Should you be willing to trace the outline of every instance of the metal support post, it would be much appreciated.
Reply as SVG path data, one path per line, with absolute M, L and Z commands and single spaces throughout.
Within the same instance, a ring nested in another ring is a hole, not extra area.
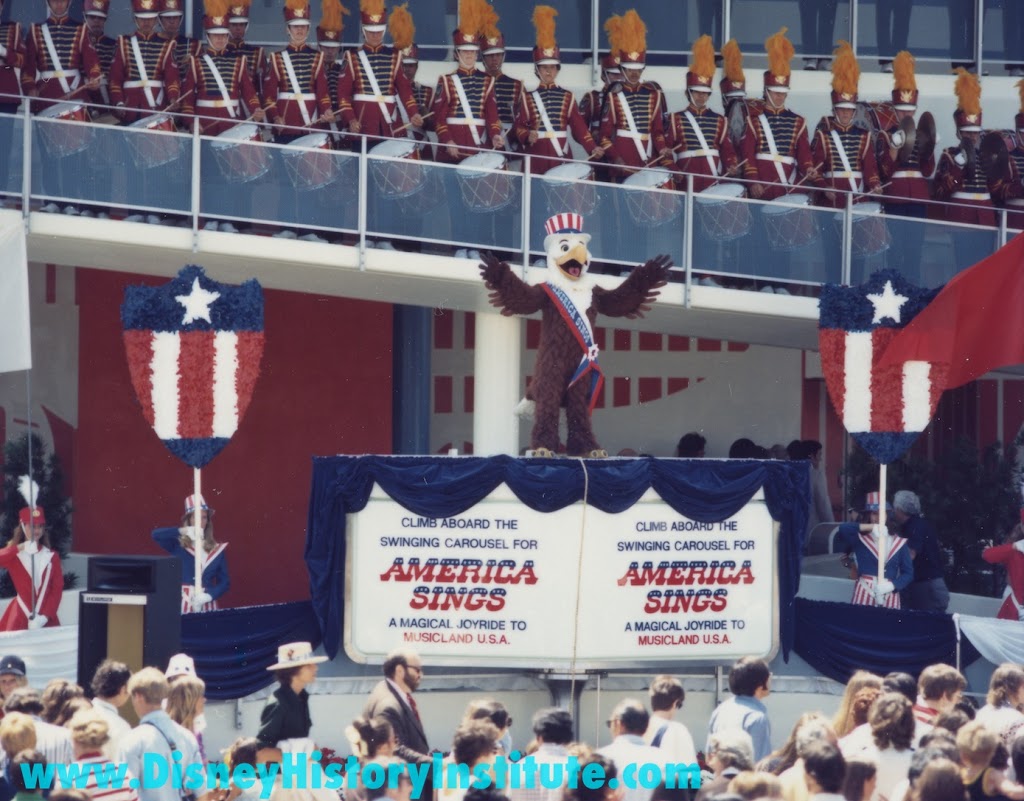
M 601 21 L 600 20 L 600 0 L 593 0 L 591 18 L 591 29 L 592 41 L 591 45 L 592 67 L 592 77 L 591 82 L 593 86 L 602 83 L 601 75 L 600 42 Z
M 846 204 L 844 209 L 843 220 L 841 254 L 842 258 L 842 276 L 841 283 L 847 285 L 851 285 L 852 259 L 852 217 L 853 193 L 846 193 Z
M 198 252 L 198 237 L 201 201 L 201 141 L 198 123 L 194 121 L 192 135 L 192 158 L 191 181 L 191 198 L 190 202 L 192 222 L 192 253 Z
M 522 276 L 525 280 L 526 273 L 530 263 L 530 251 L 531 233 L 530 228 L 532 197 L 531 156 L 527 153 L 524 163 L 523 185 L 521 211 L 521 238 L 522 260 Z
M 691 305 L 691 291 L 693 276 L 693 181 L 694 176 L 691 172 L 687 177 L 687 186 L 684 210 L 684 230 L 683 255 L 685 275 L 684 308 L 690 309 Z
M 362 272 L 366 269 L 366 242 L 368 187 L 367 137 L 360 135 L 360 153 L 358 197 L 359 267 Z
M 23 218 L 27 227 L 31 209 L 32 156 L 32 120 L 29 101 L 27 97 L 23 102 L 23 165 L 22 194 L 22 206 Z
M 984 12 L 985 0 L 975 0 L 976 27 L 975 44 L 975 59 L 977 74 L 980 78 L 984 73 L 984 69 L 983 65 L 984 55 L 983 51 L 984 39 L 983 29 L 984 27 Z

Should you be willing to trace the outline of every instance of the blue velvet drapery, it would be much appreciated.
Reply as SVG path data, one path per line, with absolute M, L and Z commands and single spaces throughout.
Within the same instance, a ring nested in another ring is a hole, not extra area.
M 619 459 L 586 461 L 586 476 L 581 461 L 573 459 L 519 459 L 503 456 L 483 458 L 356 456 L 314 458 L 305 558 L 309 570 L 312 606 L 322 632 L 325 651 L 333 658 L 339 651 L 343 614 L 346 514 L 363 510 L 376 483 L 393 499 L 418 516 L 446 517 L 464 513 L 504 482 L 522 503 L 536 511 L 552 512 L 583 499 L 585 486 L 589 505 L 611 514 L 630 508 L 650 487 L 679 514 L 699 522 L 719 522 L 737 513 L 763 486 L 768 511 L 781 525 L 778 547 L 781 645 L 787 659 L 794 640 L 794 609 L 809 502 L 809 470 L 807 462 L 727 460 Z

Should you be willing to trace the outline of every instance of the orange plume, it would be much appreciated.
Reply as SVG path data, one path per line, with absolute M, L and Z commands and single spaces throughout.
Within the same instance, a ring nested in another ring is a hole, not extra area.
M 304 10 L 308 8 L 309 0 L 285 0 L 285 7 L 290 10 L 296 10 L 300 9 Z
M 833 90 L 842 94 L 857 95 L 860 73 L 860 67 L 849 42 L 840 39 L 839 45 L 834 52 L 834 57 L 832 65 L 832 86 Z
M 384 0 L 360 0 L 360 10 L 364 13 L 375 16 L 385 14 L 385 5 Z
M 646 52 L 646 36 L 647 28 L 635 9 L 629 9 L 622 17 L 620 33 L 621 37 L 621 44 L 620 51 L 623 53 Z
M 958 101 L 958 108 L 969 116 L 981 114 L 981 85 L 977 75 L 970 73 L 965 68 L 961 67 L 956 70 L 957 77 L 954 88 Z
M 490 7 L 486 0 L 460 0 L 459 13 L 459 30 L 466 34 L 473 35 L 479 35 L 483 30 L 484 22 Z
M 536 32 L 536 45 L 543 51 L 554 49 L 557 45 L 555 34 L 556 23 L 554 18 L 559 14 L 555 8 L 545 5 L 539 5 L 534 8 L 533 22 Z
M 1024 80 L 1016 82 L 1016 86 L 1018 89 L 1020 101 L 1020 109 L 1021 113 L 1024 113 Z
M 235 0 L 234 5 L 243 7 L 249 9 L 251 5 L 252 0 Z M 231 4 L 229 3 L 229 9 Z
M 724 64 L 724 74 L 726 78 L 734 83 L 744 83 L 745 77 L 742 66 L 742 53 L 738 44 L 735 39 L 731 39 L 722 47 L 722 53 Z
M 703 35 L 694 43 L 692 53 L 693 57 L 689 69 L 692 74 L 710 79 L 714 76 L 716 68 L 714 46 L 710 35 Z
M 779 31 L 768 38 L 765 42 L 765 46 L 768 57 L 770 73 L 777 76 L 789 76 L 791 72 L 790 62 L 796 52 L 793 46 L 785 34 L 789 28 L 782 27 Z
M 204 7 L 206 15 L 210 17 L 220 17 L 227 16 L 229 11 L 230 0 L 205 0 Z
M 492 39 L 500 36 L 500 32 L 497 26 L 500 17 L 489 2 L 484 2 L 481 7 L 482 19 L 479 31 L 485 38 Z
M 415 35 L 415 28 L 412 16 L 408 9 L 408 3 L 393 8 L 389 21 L 389 30 L 395 49 L 404 50 L 412 45 Z
M 603 26 L 608 38 L 609 46 L 610 51 L 614 54 L 620 51 L 622 19 L 621 15 L 611 15 L 605 22 Z
M 907 51 L 900 51 L 893 60 L 894 90 L 911 92 L 917 89 L 915 74 L 915 60 L 911 53 Z

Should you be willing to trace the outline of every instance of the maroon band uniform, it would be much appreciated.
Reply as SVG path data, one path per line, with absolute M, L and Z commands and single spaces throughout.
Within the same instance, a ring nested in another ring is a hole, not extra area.
M 182 83 L 182 113 L 210 119 L 199 119 L 200 132 L 206 135 L 214 136 L 244 121 L 238 102 L 242 99 L 251 108 L 259 108 L 259 100 L 246 68 L 246 58 L 226 49 L 217 53 L 207 46 L 201 54 L 190 56 L 189 66 Z M 222 95 L 209 62 L 218 70 L 228 93 L 227 99 Z
M 264 84 L 264 106 L 269 120 L 274 120 L 279 116 L 285 120 L 280 132 L 284 137 L 297 137 L 308 133 L 306 119 L 313 121 L 332 109 L 323 55 L 308 45 L 297 48 L 290 45 L 283 50 L 273 53 L 268 61 Z M 293 87 L 285 62 L 286 54 L 290 61 L 299 86 Z M 306 108 L 306 118 L 302 113 L 302 108 Z
M 831 201 L 823 195 L 819 199 L 819 205 L 834 208 L 843 208 L 846 204 L 846 192 L 863 193 L 881 186 L 873 145 L 869 132 L 855 125 L 841 126 L 833 116 L 820 121 L 815 133 L 812 154 L 814 163 L 823 165 L 823 181 L 819 186 L 836 193 Z M 862 194 L 858 194 L 853 201 L 861 202 L 867 199 Z M 840 146 L 845 153 L 849 169 L 843 163 Z M 839 146 L 834 140 L 839 138 Z
M 52 15 L 43 23 L 35 23 L 30 26 L 27 37 L 25 66 L 21 78 L 24 91 L 36 90 L 41 99 L 58 99 L 81 86 L 86 80 L 101 77 L 101 69 L 96 52 L 88 38 L 85 26 L 66 16 L 57 18 Z M 59 64 L 53 63 L 46 40 L 45 32 L 49 33 Z M 33 103 L 35 111 L 49 107 L 52 103 Z
M 137 32 L 131 36 L 125 35 L 119 36 L 110 75 L 111 100 L 116 105 L 126 106 L 124 121 L 129 124 L 140 118 L 162 110 L 177 101 L 181 92 L 179 72 L 174 57 L 174 44 L 154 32 L 147 36 Z M 140 72 L 135 53 L 136 43 L 146 73 L 144 77 Z
M 458 162 L 475 151 L 465 151 L 453 160 L 447 150 L 448 144 L 462 148 L 491 149 L 493 137 L 502 133 L 493 90 L 494 80 L 477 69 L 467 70 L 460 67 L 453 73 L 441 76 L 436 90 L 433 109 L 436 133 L 441 146 L 438 150 L 438 160 L 444 162 Z M 470 106 L 468 110 L 463 109 L 456 86 L 456 80 L 461 84 Z M 479 139 L 479 144 L 473 135 L 474 129 Z
M 20 23 L 14 22 L 0 23 L 0 106 L 8 105 L 15 106 L 20 105 L 21 88 L 19 84 L 17 71 L 23 69 L 25 63 L 26 53 Z

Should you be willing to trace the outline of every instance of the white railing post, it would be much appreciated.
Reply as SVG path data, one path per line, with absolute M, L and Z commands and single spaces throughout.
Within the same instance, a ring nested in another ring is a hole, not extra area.
M 691 292 L 693 268 L 693 173 L 688 173 L 687 178 L 687 185 L 684 210 L 683 253 L 685 276 L 684 308 L 691 308 Z
M 199 126 L 197 121 L 193 121 L 192 140 L 191 198 L 190 203 L 192 220 L 193 252 L 198 252 L 198 235 L 202 196 L 201 191 L 201 181 L 202 177 L 201 164 L 201 138 L 199 132 Z
M 850 14 L 849 37 L 853 52 L 856 56 L 858 53 L 858 39 L 859 17 L 859 4 L 858 0 L 850 0 Z M 883 53 L 882 58 L 887 57 Z
M 32 156 L 32 118 L 30 109 L 31 103 L 27 97 L 23 102 L 23 167 L 22 190 L 22 204 L 23 218 L 27 224 L 31 209 Z
M 591 27 L 592 41 L 591 45 L 592 65 L 592 77 L 591 81 L 592 85 L 597 85 L 601 83 L 600 33 L 601 29 L 600 10 L 600 0 L 593 0 L 591 15 Z
M 851 285 L 852 281 L 852 215 L 853 193 L 845 193 L 846 201 L 843 214 L 842 240 L 842 274 L 841 283 L 845 285 Z
M 1006 245 L 1008 240 L 1008 211 L 1004 208 L 999 210 L 998 246 L 1002 247 Z
M 724 43 L 729 41 L 731 37 L 731 22 L 732 0 L 723 0 L 722 7 L 722 34 L 721 41 Z
M 368 185 L 368 175 L 367 140 L 366 136 L 360 135 L 360 154 L 358 200 L 359 262 L 359 267 L 361 271 L 366 269 L 366 239 L 367 217 Z
M 975 0 L 976 28 L 976 33 L 974 45 L 975 51 L 975 59 L 977 74 L 980 78 L 984 73 L 983 68 L 984 53 L 983 55 L 984 36 L 983 32 L 985 3 L 984 0 Z
M 530 223 L 532 211 L 532 195 L 531 156 L 526 153 L 524 165 L 521 212 L 521 238 L 523 277 L 525 278 L 530 262 L 530 244 L 531 238 Z

